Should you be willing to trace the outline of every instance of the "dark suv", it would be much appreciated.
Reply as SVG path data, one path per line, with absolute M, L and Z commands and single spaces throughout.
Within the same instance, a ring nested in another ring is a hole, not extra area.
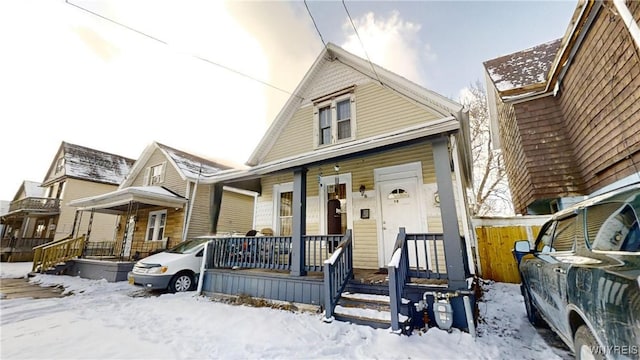
M 542 228 L 532 250 L 528 241 L 519 241 L 515 243 L 514 253 L 522 280 L 521 288 L 529 321 L 535 325 L 541 325 L 545 321 L 574 352 L 578 359 L 609 358 L 640 359 L 640 183 L 605 194 L 597 196 L 555 214 Z

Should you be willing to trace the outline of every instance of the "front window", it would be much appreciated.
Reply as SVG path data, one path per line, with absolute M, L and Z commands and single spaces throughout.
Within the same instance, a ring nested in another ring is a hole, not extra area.
M 355 119 L 354 95 L 349 93 L 332 99 L 319 102 L 315 104 L 315 122 L 316 136 L 315 145 L 318 146 L 333 144 L 343 141 L 354 139 Z
M 351 128 L 350 124 L 351 114 L 351 108 L 350 99 L 337 102 L 336 115 L 338 138 L 338 140 L 346 139 L 351 137 Z
M 319 132 L 320 136 L 319 143 L 321 145 L 330 144 L 332 139 L 332 130 L 331 109 L 329 106 L 319 109 Z
M 159 211 L 154 211 L 149 213 L 149 217 L 147 229 L 146 241 L 162 240 L 164 237 L 166 221 L 167 214 L 167 210 L 161 210 Z
M 164 164 L 160 164 L 158 165 L 152 166 L 150 172 L 150 178 L 149 185 L 153 185 L 162 183 L 164 179 L 163 177 L 164 173 Z
M 281 192 L 279 200 L 279 230 L 281 236 L 290 236 L 292 232 L 292 219 L 293 211 L 292 207 L 293 193 L 294 192 L 289 191 L 285 192 Z
M 45 220 L 43 219 L 38 219 L 36 225 L 34 237 L 37 238 L 43 238 L 43 237 L 45 230 Z
M 60 173 L 64 168 L 65 161 L 64 157 L 62 157 L 58 159 L 56 164 L 56 168 L 55 172 L 58 173 Z
M 58 187 L 56 197 L 58 199 L 62 199 L 64 195 L 65 182 L 63 181 L 59 183 L 58 182 Z

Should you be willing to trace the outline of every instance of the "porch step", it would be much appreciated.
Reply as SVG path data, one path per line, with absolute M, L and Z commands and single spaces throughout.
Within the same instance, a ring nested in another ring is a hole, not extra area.
M 344 292 L 341 297 L 334 311 L 334 318 L 339 321 L 348 322 L 361 325 L 366 325 L 375 328 L 390 328 L 391 324 L 390 303 L 389 296 L 376 294 L 356 293 Z M 406 316 L 400 314 L 400 321 L 406 320 Z
M 55 265 L 55 266 L 45 270 L 43 274 L 54 275 L 62 275 L 66 274 L 67 271 L 71 265 L 67 262 L 63 262 Z M 35 274 L 39 273 L 39 269 L 36 269 Z

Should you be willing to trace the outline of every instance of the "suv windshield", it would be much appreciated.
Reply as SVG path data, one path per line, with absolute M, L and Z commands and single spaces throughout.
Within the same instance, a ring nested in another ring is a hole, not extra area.
M 211 239 L 205 238 L 200 238 L 198 239 L 193 239 L 182 242 L 168 251 L 170 253 L 187 254 L 195 251 L 199 244 L 205 243 Z

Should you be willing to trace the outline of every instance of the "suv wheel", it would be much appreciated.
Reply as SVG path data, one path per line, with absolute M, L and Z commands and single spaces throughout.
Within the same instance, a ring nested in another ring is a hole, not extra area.
M 186 273 L 179 273 L 174 276 L 170 282 L 169 287 L 170 292 L 182 292 L 191 290 L 194 284 L 193 278 L 190 274 Z
M 523 291 L 524 302 L 528 320 L 535 327 L 540 327 L 544 325 L 544 321 L 541 317 L 536 307 L 531 300 L 531 296 L 527 288 L 523 283 L 522 287 Z
M 600 348 L 598 343 L 594 336 L 586 325 L 581 325 L 577 330 L 574 336 L 574 346 L 576 359 L 580 360 L 605 359 L 604 355 Z

